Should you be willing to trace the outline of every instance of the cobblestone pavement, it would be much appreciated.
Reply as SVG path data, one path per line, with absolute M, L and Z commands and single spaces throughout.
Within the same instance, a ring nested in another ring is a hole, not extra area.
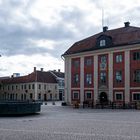
M 95 109 L 86 108 L 86 109 L 81 108 L 79 109 L 74 109 L 71 107 L 63 107 L 58 105 L 54 105 L 48 104 L 50 105 L 43 105 L 41 113 L 39 114 L 29 116 L 11 117 L 0 117 L 0 140 L 140 140 L 140 110 L 127 110 Z

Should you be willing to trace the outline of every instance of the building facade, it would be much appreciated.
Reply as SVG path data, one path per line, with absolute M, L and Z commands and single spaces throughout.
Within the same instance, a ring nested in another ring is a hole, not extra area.
M 69 105 L 74 101 L 80 102 L 81 104 L 85 101 L 93 101 L 94 104 L 106 102 L 125 103 L 129 103 L 133 102 L 140 101 L 140 28 L 131 26 L 129 22 L 125 22 L 125 26 L 121 28 L 110 30 L 106 27 L 103 28 L 103 32 L 97 34 L 77 42 L 70 47 L 63 55 L 65 59 L 65 100 Z
M 64 91 L 64 73 L 60 71 L 60 70 L 59 68 L 57 72 L 56 70 L 50 71 L 54 76 L 58 84 L 59 95 L 59 99 L 60 101 L 64 101 L 64 94 L 65 96 Z
M 25 76 L 21 76 L 15 77 L 14 76 L 0 79 L 0 100 L 23 100 L 39 100 L 44 101 L 55 100 L 59 100 L 59 85 L 56 79 L 49 70 L 48 72 L 43 71 L 43 67 L 39 72 L 35 67 L 34 70 L 31 74 Z

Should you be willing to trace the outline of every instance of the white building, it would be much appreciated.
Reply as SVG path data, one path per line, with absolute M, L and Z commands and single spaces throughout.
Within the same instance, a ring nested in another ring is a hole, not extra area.
M 34 70 L 31 74 L 24 76 L 13 77 L 13 76 L 9 78 L 9 77 L 2 79 L 4 78 L 0 78 L 0 100 L 40 100 L 44 101 L 53 100 L 59 100 L 59 85 L 56 79 L 49 70 L 48 72 L 43 71 L 43 67 L 39 72 L 35 67 Z

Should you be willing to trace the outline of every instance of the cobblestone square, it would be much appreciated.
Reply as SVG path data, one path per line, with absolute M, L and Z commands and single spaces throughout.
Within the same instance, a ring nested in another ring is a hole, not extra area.
M 74 109 L 71 107 L 63 107 L 58 104 L 54 105 L 49 104 L 47 105 L 42 105 L 42 110 L 40 114 L 32 115 L 28 116 L 8 117 L 0 117 L 0 140 L 140 140 L 140 110 L 123 110 L 101 109 L 93 109 L 89 108 L 83 109 L 84 108 Z

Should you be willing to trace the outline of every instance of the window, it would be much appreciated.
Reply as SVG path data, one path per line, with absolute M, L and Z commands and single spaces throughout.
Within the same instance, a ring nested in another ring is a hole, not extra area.
M 116 93 L 115 95 L 115 99 L 121 101 L 119 100 L 123 100 L 123 94 L 121 93 Z
M 116 71 L 115 78 L 117 83 L 123 82 L 122 81 L 122 71 Z
M 31 85 L 29 83 L 29 89 L 31 89 Z
M 87 85 L 91 85 L 92 83 L 92 74 L 86 74 L 86 83 Z
M 133 100 L 138 101 L 140 100 L 140 93 L 134 93 L 133 96 Z
M 39 84 L 38 88 L 41 89 L 41 84 Z
M 100 47 L 106 46 L 106 41 L 104 40 L 100 40 Z
M 85 65 L 87 66 L 91 66 L 92 64 L 92 59 L 91 58 L 87 58 L 86 60 L 85 58 Z
M 39 92 L 38 97 L 39 101 L 41 98 L 41 94 Z
M 105 84 L 106 82 L 106 72 L 101 72 L 100 75 L 100 80 L 101 84 Z
M 106 63 L 106 56 L 101 56 L 101 63 Z
M 14 86 L 12 84 L 12 90 L 14 90 Z
M 100 63 L 100 70 L 106 70 L 106 63 Z
M 23 94 L 21 94 L 21 100 L 23 100 Z
M 44 90 L 46 90 L 46 85 L 44 85 Z
M 135 70 L 134 73 L 134 82 L 136 82 L 140 83 L 140 70 Z
M 116 63 L 118 63 L 122 62 L 122 55 L 120 54 L 118 55 L 116 55 Z
M 73 94 L 73 99 L 79 99 L 79 92 L 74 91 Z
M 133 55 L 133 60 L 140 60 L 140 52 L 134 52 Z
M 23 85 L 21 85 L 22 91 L 23 89 Z
M 80 75 L 76 74 L 74 76 L 74 82 L 76 85 L 79 81 L 79 76 Z
M 30 94 L 30 99 L 34 98 L 33 97 L 33 94 L 31 92 Z
M 74 60 L 73 62 L 73 66 L 77 68 L 77 66 L 78 68 L 80 64 L 79 60 Z
M 57 99 L 57 94 L 55 94 L 55 99 Z
M 24 94 L 24 100 L 26 100 L 26 94 Z
M 34 89 L 34 84 L 32 84 L 32 89 Z
M 88 91 L 86 93 L 86 99 L 92 99 L 92 92 Z
M 15 99 L 16 97 L 16 101 L 18 96 L 17 93 Z
M 26 85 L 24 85 L 24 89 L 26 89 Z

